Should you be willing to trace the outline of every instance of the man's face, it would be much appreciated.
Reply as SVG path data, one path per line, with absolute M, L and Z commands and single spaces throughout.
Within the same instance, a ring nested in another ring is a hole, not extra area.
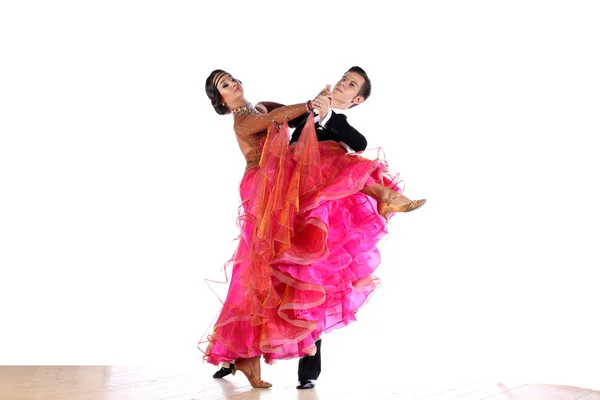
M 361 96 L 357 96 L 362 86 L 365 82 L 364 78 L 357 73 L 353 72 L 348 72 L 335 84 L 332 94 L 333 99 L 341 103 L 346 104 L 349 106 L 353 104 L 358 104 L 364 100 Z

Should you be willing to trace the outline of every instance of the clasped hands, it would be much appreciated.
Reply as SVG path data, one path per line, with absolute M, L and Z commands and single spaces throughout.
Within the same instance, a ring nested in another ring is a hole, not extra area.
M 320 91 L 318 95 L 311 102 L 312 107 L 319 115 L 323 117 L 327 115 L 332 100 L 331 85 L 326 85 L 326 87 Z

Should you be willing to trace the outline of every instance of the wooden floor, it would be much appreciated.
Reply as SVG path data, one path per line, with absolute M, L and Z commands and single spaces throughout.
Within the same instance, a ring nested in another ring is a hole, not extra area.
M 120 400 L 137 399 L 141 400 L 252 399 L 316 399 L 320 400 L 355 399 L 373 400 L 378 399 L 446 400 L 450 399 L 471 400 L 479 399 L 500 400 L 536 399 L 543 400 L 600 400 L 600 391 L 573 387 L 520 383 L 470 382 L 429 382 L 418 384 L 402 381 L 402 377 L 394 375 L 390 372 L 378 378 L 363 379 L 357 374 L 346 376 L 339 374 L 321 376 L 314 390 L 295 390 L 295 363 L 284 363 L 272 366 L 263 366 L 263 377 L 275 385 L 269 389 L 252 389 L 242 374 L 214 380 L 211 376 L 216 369 L 212 366 L 205 364 L 193 366 L 165 367 L 83 366 L 0 366 L 0 400 L 34 400 L 42 399 L 65 400 Z

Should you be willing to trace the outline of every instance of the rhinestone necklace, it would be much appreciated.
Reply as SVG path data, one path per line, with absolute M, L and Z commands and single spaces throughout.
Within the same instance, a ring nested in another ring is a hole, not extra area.
M 247 103 L 246 105 L 235 108 L 231 110 L 234 115 L 244 115 L 253 114 L 258 115 L 260 114 L 256 108 L 250 103 Z

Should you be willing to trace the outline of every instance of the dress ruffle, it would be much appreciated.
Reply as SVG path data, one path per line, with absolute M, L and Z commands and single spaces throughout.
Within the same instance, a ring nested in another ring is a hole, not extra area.
M 355 314 L 379 285 L 379 281 L 373 274 L 380 262 L 380 254 L 377 245 L 386 234 L 386 221 L 378 214 L 375 200 L 361 192 L 366 184 L 379 183 L 400 191 L 398 178 L 388 174 L 386 161 L 380 159 L 370 160 L 347 152 L 336 142 L 318 142 L 311 115 L 296 145 L 290 148 L 288 125 L 271 127 L 263 148 L 259 166 L 246 171 L 239 188 L 242 200 L 239 244 L 232 261 L 233 269 L 228 294 L 211 335 L 199 344 L 205 359 L 212 364 L 263 355 L 267 364 L 276 359 L 286 359 L 314 354 L 316 350 L 314 343 L 322 334 L 356 321 Z

